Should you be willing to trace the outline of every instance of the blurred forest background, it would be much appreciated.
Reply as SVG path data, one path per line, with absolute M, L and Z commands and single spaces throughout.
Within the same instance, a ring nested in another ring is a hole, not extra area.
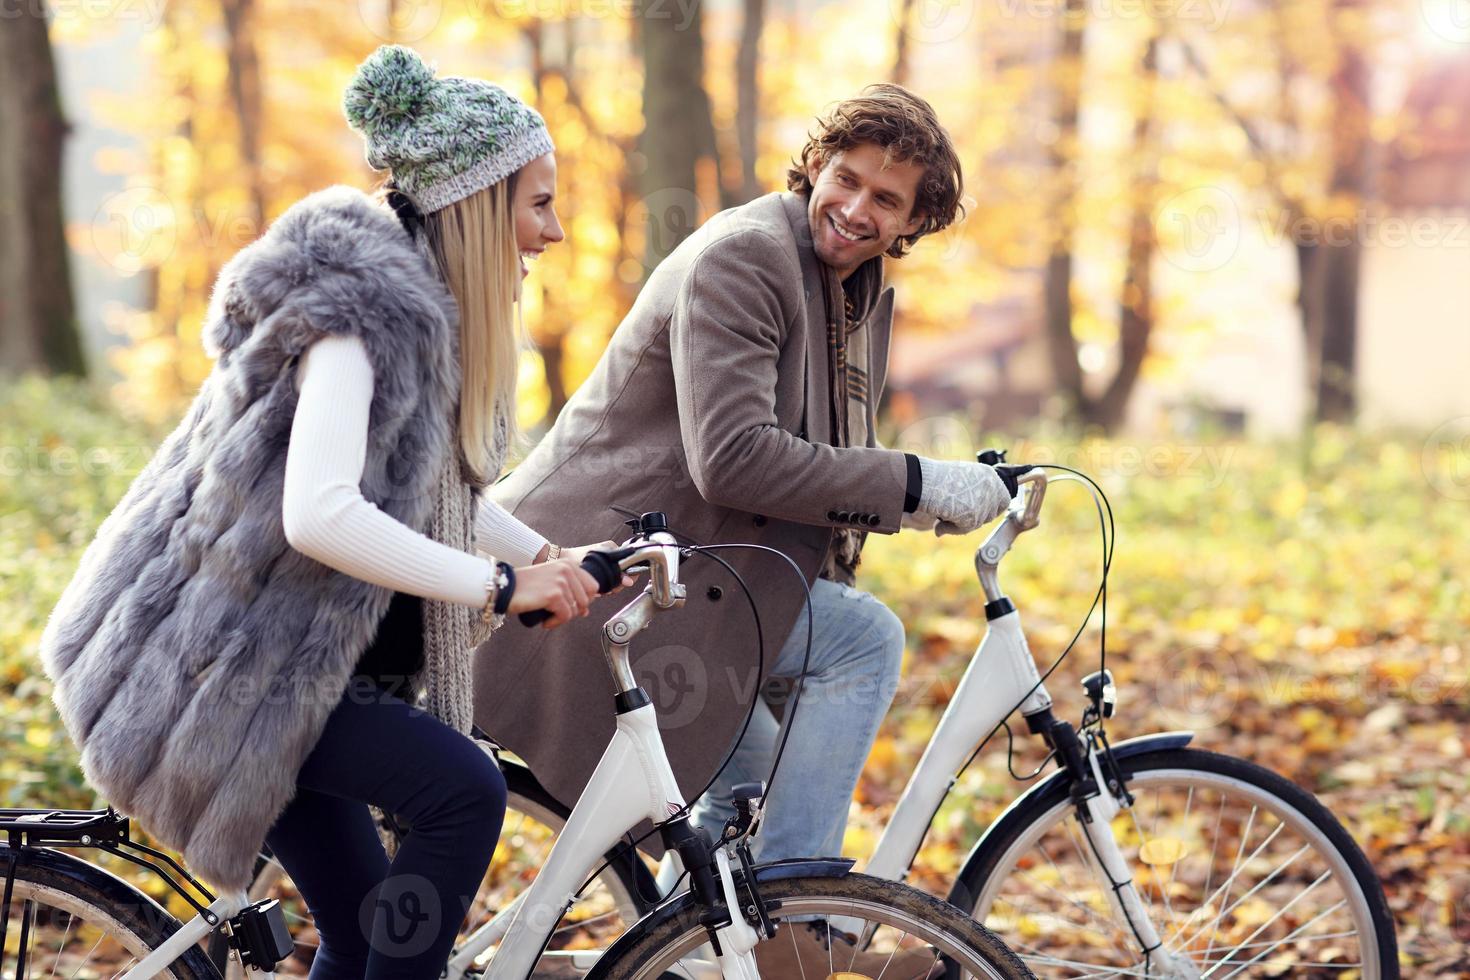
M 966 169 L 969 218 L 888 268 L 900 292 L 885 428 L 890 446 L 959 458 L 979 445 L 1009 446 L 1012 461 L 1062 461 L 1096 475 L 1115 502 L 1120 536 L 1109 591 L 1109 665 L 1120 675 L 1128 731 L 1191 726 L 1202 746 L 1251 756 L 1318 791 L 1364 845 L 1389 887 L 1408 976 L 1470 975 L 1470 589 L 1470 1 L 1452 0 L 363 0 L 336 5 L 264 0 L 9 0 L 0 1 L 0 585 L 0 805 L 91 805 L 33 656 L 45 618 L 87 541 L 209 370 L 198 336 L 217 269 L 300 196 L 331 183 L 376 184 L 339 110 L 353 68 L 380 42 L 410 43 L 445 72 L 493 79 L 540 109 L 557 141 L 565 241 L 535 263 L 524 302 L 523 422 L 540 432 L 586 376 L 651 268 L 710 214 L 778 188 L 816 113 L 871 81 L 898 80 L 928 97 L 956 139 Z M 863 582 L 900 612 L 911 633 L 907 679 L 863 778 L 848 850 L 866 852 L 981 633 L 969 542 L 904 535 L 870 542 Z M 1092 503 L 1061 488 L 1050 498 L 1047 531 L 1023 541 L 1010 580 L 1040 658 L 1065 646 L 1098 584 Z M 920 860 L 919 879 L 940 893 L 979 828 L 1018 792 L 1000 752 L 983 756 L 963 779 Z M 1053 685 L 1061 704 L 1097 659 L 1095 623 Z

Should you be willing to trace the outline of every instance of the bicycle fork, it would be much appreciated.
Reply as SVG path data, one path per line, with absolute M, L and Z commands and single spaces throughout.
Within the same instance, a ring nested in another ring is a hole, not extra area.
M 1060 767 L 1070 775 L 1072 800 L 1093 870 L 1107 886 L 1105 890 L 1112 911 L 1126 924 L 1141 952 L 1144 975 L 1162 980 L 1199 980 L 1201 975 L 1189 959 L 1167 951 L 1133 879 L 1132 872 L 1112 830 L 1112 819 L 1133 802 L 1104 738 L 1093 734 L 1084 740 L 1070 723 L 1054 717 L 1049 707 L 1026 718 L 1030 731 L 1041 736 L 1057 754 Z

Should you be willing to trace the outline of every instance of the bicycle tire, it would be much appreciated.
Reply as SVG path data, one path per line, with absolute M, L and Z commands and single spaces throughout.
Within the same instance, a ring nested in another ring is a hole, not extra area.
M 518 824 L 514 814 L 523 815 L 559 835 L 570 811 L 543 787 L 527 767 L 517 762 L 501 759 L 500 764 L 507 786 L 507 812 L 501 839 L 514 837 Z M 623 922 L 629 926 L 654 904 L 659 892 L 655 879 L 636 854 L 613 851 L 604 857 L 610 862 L 599 878 L 610 895 Z M 251 901 L 282 893 L 276 882 L 287 879 L 283 868 L 265 852 L 257 858 L 254 878 L 248 892 Z M 228 958 L 228 948 L 223 936 L 211 936 L 208 946 L 209 959 L 227 980 L 244 980 L 248 975 L 237 962 Z M 292 910 L 287 917 L 294 937 L 310 919 Z M 472 918 L 470 931 L 480 923 Z
M 1313 795 L 1276 773 L 1248 761 L 1198 749 L 1164 749 L 1117 759 L 1136 804 L 1113 822 L 1141 895 L 1170 919 L 1160 932 L 1166 946 L 1195 960 L 1218 963 L 1208 975 L 1219 980 L 1229 976 L 1282 975 L 1273 948 L 1289 959 L 1312 952 L 1302 947 L 1315 943 L 1319 955 L 1348 956 L 1348 962 L 1337 964 L 1302 959 L 1286 964 L 1293 977 L 1338 976 L 1353 968 L 1350 954 L 1336 951 L 1347 937 L 1331 934 L 1342 917 L 1330 912 L 1325 933 L 1314 924 L 1273 941 L 1281 929 L 1251 921 L 1262 912 L 1244 883 L 1233 905 L 1233 884 L 1212 879 L 1224 828 L 1239 835 L 1230 881 L 1294 845 L 1288 840 L 1261 859 L 1284 829 L 1306 842 L 1294 857 L 1265 877 L 1254 891 L 1280 921 L 1298 899 L 1284 896 L 1273 905 L 1278 890 L 1321 869 L 1328 875 L 1307 886 L 1304 896 L 1325 880 L 1337 885 L 1351 921 L 1364 980 L 1398 980 L 1399 969 L 1393 921 L 1380 881 L 1352 836 Z M 1140 962 L 1127 963 L 1128 938 L 1111 907 L 1094 901 L 1092 888 L 1065 873 L 1043 841 L 1071 833 L 1063 823 L 1075 815 L 1064 774 L 1057 773 L 1016 802 L 989 829 L 967 859 L 948 898 L 997 931 L 1040 977 L 1103 976 L 1102 968 L 1137 969 Z M 1064 931 L 1067 925 L 1103 934 L 1101 927 L 1084 916 L 1107 907 L 1124 948 L 1101 949 L 1084 959 Z M 1220 796 L 1209 860 L 1201 862 L 1203 847 L 1189 848 L 1191 807 L 1205 816 L 1211 794 Z M 1201 898 L 1213 921 L 1201 927 L 1191 912 L 1175 930 L 1179 908 L 1203 865 L 1206 869 Z M 1039 913 L 1047 885 L 1030 881 L 1057 880 L 1055 909 Z M 1243 825 L 1237 815 L 1225 822 L 1226 799 L 1251 807 Z M 1159 829 L 1166 799 L 1176 811 L 1183 796 L 1183 816 Z M 1080 865 L 1088 864 L 1075 835 L 1070 839 Z M 1197 948 L 1206 928 L 1210 939 L 1202 954 Z M 1159 866 L 1169 867 L 1169 877 L 1160 885 Z M 1139 819 L 1154 824 L 1146 833 Z
M 54 976 L 65 962 L 64 976 L 85 980 L 92 975 L 85 968 L 110 934 L 120 948 L 137 962 L 181 929 L 181 922 L 152 899 L 110 872 L 73 856 L 45 848 L 20 848 L 14 853 L 8 845 L 0 844 L 0 869 L 8 868 L 13 853 L 16 861 L 9 932 L 14 937 L 26 900 L 45 903 L 48 913 L 33 912 L 29 948 L 55 957 L 49 972 Z M 198 945 L 191 946 L 159 976 L 183 980 L 218 980 L 219 975 Z M 66 960 L 68 939 L 82 938 L 87 929 L 82 945 L 91 944 L 85 959 L 78 965 Z M 16 964 L 0 953 L 0 975 L 14 975 Z M 115 961 L 95 976 L 119 976 Z M 56 920 L 60 913 L 66 916 L 63 927 Z M 110 945 L 101 957 L 114 955 Z M 94 942 L 91 933 L 101 931 Z
M 774 921 L 792 915 L 844 918 L 860 912 L 876 924 L 899 928 L 951 958 L 950 974 L 984 977 L 988 980 L 1029 980 L 1033 975 L 997 937 L 957 908 L 904 884 L 859 874 L 787 876 L 769 880 L 758 877 L 760 893 Z M 668 972 L 679 976 L 678 961 L 692 954 L 707 942 L 708 932 L 699 919 L 703 911 L 688 892 L 640 921 L 594 965 L 585 980 L 654 980 Z M 772 942 L 785 942 L 781 933 L 797 927 L 798 923 L 783 923 Z M 762 980 L 799 980 L 796 976 L 769 978 Z

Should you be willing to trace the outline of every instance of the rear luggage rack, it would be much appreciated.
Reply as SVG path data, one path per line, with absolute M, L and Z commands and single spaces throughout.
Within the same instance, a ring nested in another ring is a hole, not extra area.
M 5 833 L 10 849 L 10 869 L 6 874 L 7 893 L 15 864 L 23 850 L 30 847 L 89 847 L 106 851 L 158 874 L 200 914 L 212 925 L 219 925 L 219 917 L 206 906 L 215 901 L 215 896 L 168 854 L 132 840 L 129 835 L 129 819 L 110 807 L 96 810 L 40 809 L 0 808 L 0 833 Z M 164 868 L 132 852 L 139 852 L 164 863 L 205 898 L 203 904 Z
M 7 834 L 10 847 L 115 844 L 128 840 L 128 819 L 111 808 L 99 810 L 25 809 L 0 808 L 0 832 Z

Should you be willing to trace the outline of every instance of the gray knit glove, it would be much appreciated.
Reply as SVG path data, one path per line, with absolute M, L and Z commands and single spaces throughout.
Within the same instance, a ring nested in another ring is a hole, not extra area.
M 937 518 L 936 535 L 970 533 L 1005 512 L 1012 498 L 1005 484 L 991 466 L 979 463 L 933 460 L 919 456 L 922 479 L 922 488 L 918 511 Z

